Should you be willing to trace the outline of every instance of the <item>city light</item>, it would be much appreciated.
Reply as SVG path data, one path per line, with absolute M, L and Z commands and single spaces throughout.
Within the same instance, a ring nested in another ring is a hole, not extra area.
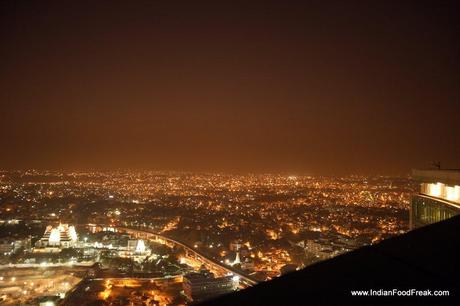
M 1 1 L 0 131 L 0 304 L 49 306 L 120 305 L 188 306 L 206 304 L 284 306 L 325 304 L 450 304 L 448 298 L 403 298 L 374 296 L 374 290 L 445 291 L 458 300 L 455 284 L 449 281 L 459 260 L 456 251 L 460 213 L 460 142 L 458 131 L 460 108 L 460 1 L 141 1 L 73 1 L 69 6 L 60 1 Z
M 240 290 L 257 283 L 278 277 L 286 267 L 294 271 L 319 261 L 325 260 L 368 244 L 373 244 L 393 235 L 402 233 L 408 229 L 408 220 L 401 218 L 401 211 L 409 209 L 411 193 L 415 191 L 410 180 L 400 179 L 396 184 L 392 179 L 355 177 L 333 178 L 271 175 L 246 176 L 187 174 L 181 179 L 173 180 L 166 174 L 126 172 L 115 175 L 96 172 L 83 174 L 88 180 L 77 179 L 73 183 L 66 178 L 66 184 L 39 185 L 44 189 L 53 188 L 53 196 L 67 198 L 67 193 L 75 197 L 106 200 L 107 193 L 117 193 L 117 197 L 108 207 L 92 205 L 83 219 L 86 224 L 67 224 L 65 218 L 43 221 L 35 242 L 17 242 L 28 246 L 28 254 L 39 259 L 28 263 L 31 268 L 39 268 L 43 271 L 52 268 L 60 271 L 53 280 L 45 282 L 36 277 L 34 285 L 25 278 L 20 278 L 22 296 L 36 295 L 47 290 L 58 296 L 76 300 L 71 291 L 85 273 L 99 279 L 97 268 L 90 272 L 88 270 L 96 263 L 110 269 L 110 276 L 126 278 L 122 283 L 100 277 L 103 288 L 91 285 L 80 289 L 85 295 L 106 301 L 126 294 L 122 288 L 143 288 L 148 295 L 161 296 L 154 279 L 147 279 L 148 286 L 134 280 L 136 275 L 159 275 L 165 282 L 170 279 L 184 287 L 184 279 L 193 279 L 193 272 L 203 276 L 209 285 L 218 284 L 229 290 Z M 26 198 L 43 196 L 42 202 L 49 202 L 49 193 L 32 194 L 21 184 L 9 186 Z M 69 215 L 78 208 L 62 200 L 59 216 Z M 157 202 L 153 205 L 132 203 L 131 198 L 142 199 L 141 203 L 147 203 L 166 196 L 173 197 L 170 202 Z M 459 186 L 445 185 L 443 193 L 450 199 L 454 199 Z M 22 220 L 25 216 L 15 215 L 11 220 Z M 177 208 L 180 213 L 163 214 L 164 211 L 174 212 Z M 55 260 L 62 252 L 66 257 Z M 114 218 L 116 210 L 120 212 L 119 218 Z M 133 302 L 136 296 L 127 296 Z M 8 246 L 14 247 L 15 239 Z M 72 269 L 69 274 L 63 269 Z M 152 191 L 152 181 L 156 189 Z M 384 208 L 386 215 L 380 214 Z

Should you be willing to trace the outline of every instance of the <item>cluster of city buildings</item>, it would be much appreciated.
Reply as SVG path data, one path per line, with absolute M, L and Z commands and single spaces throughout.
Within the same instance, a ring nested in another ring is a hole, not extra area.
M 19 183 L 4 173 L 0 184 L 0 199 L 8 199 L 0 208 L 0 226 L 13 229 L 27 219 L 30 224 L 46 227 L 39 234 L 27 232 L 28 226 L 24 227 L 25 234 L 5 235 L 0 240 L 0 257 L 4 259 L 20 253 L 31 263 L 30 257 L 51 258 L 67 249 L 80 250 L 81 258 L 98 263 L 101 257 L 128 259 L 140 266 L 147 261 L 159 263 L 168 257 L 155 254 L 146 239 L 124 235 L 116 230 L 121 227 L 143 229 L 175 239 L 231 270 L 258 281 L 263 281 L 294 271 L 318 261 L 324 260 L 418 227 L 449 218 L 460 213 L 460 170 L 414 170 L 412 178 L 363 177 L 329 178 L 266 176 L 231 176 L 184 174 L 132 173 L 118 173 L 113 175 L 94 173 L 57 175 L 50 173 L 55 181 L 26 180 L 37 173 L 23 173 Z M 181 268 L 183 262 L 173 263 L 183 274 L 183 296 L 190 302 L 197 302 L 214 296 L 239 289 L 239 278 L 233 274 L 216 273 L 204 267 L 192 272 Z M 85 224 L 93 239 L 77 233 L 76 223 Z M 55 199 L 51 205 L 48 199 Z
M 51 223 L 62 221 L 75 224 L 105 224 L 107 228 L 118 226 L 146 227 L 153 231 L 181 240 L 220 261 L 257 276 L 261 280 L 276 277 L 285 265 L 305 266 L 315 261 L 334 256 L 369 243 L 374 243 L 391 236 L 405 232 L 409 229 L 409 220 L 407 212 L 410 206 L 410 195 L 417 186 L 408 178 L 374 177 L 353 176 L 341 178 L 273 175 L 231 175 L 151 172 L 90 172 L 68 173 L 30 171 L 15 173 L 3 173 L 1 191 L 4 196 L 15 199 L 0 208 L 0 216 L 36 219 Z M 45 241 L 35 247 L 44 251 L 58 249 Z M 235 239 L 241 242 L 241 249 L 237 252 L 230 246 Z M 309 249 L 301 246 L 304 241 L 321 246 Z M 99 249 L 116 247 L 100 240 Z M 70 238 L 62 237 L 62 245 L 74 243 Z M 21 203 L 27 203 L 26 211 Z
M 219 277 L 215 277 L 215 275 L 204 267 L 201 267 L 199 271 L 186 274 L 183 278 L 183 291 L 185 296 L 189 302 L 199 302 L 210 298 L 237 290 L 239 286 L 239 277 L 230 275 Z

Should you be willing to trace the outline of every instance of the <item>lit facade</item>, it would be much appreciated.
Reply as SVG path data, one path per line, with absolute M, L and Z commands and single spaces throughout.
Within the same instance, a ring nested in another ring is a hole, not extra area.
M 412 229 L 436 222 L 444 220 L 454 216 L 460 214 L 460 170 L 413 170 L 413 178 L 420 182 L 420 192 L 412 197 L 410 220 Z
M 145 244 L 144 240 L 140 239 L 129 239 L 126 247 L 113 247 L 112 245 L 106 246 L 100 243 L 96 242 L 95 246 L 99 248 L 103 248 L 107 247 L 110 249 L 118 250 L 118 256 L 125 258 L 131 258 L 138 262 L 142 262 L 147 257 L 152 256 L 152 258 L 156 259 L 157 255 L 152 253 L 152 250 Z
M 46 227 L 43 237 L 36 243 L 36 247 L 40 248 L 51 249 L 59 249 L 73 247 L 75 246 L 78 240 L 78 236 L 74 226 L 66 224 L 60 224 L 56 228 L 50 225 Z

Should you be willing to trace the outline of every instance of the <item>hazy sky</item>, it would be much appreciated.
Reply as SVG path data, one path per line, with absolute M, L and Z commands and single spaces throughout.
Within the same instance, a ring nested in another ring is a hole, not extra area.
M 460 72 L 459 15 L 453 1 L 303 1 L 226 1 L 112 1 L 2 1 L 0 33 L 0 110 L 0 168 L 131 168 L 220 171 L 268 171 L 272 172 L 341 174 L 352 173 L 405 173 L 414 167 L 428 166 L 432 160 L 440 160 L 446 166 L 460 167 Z

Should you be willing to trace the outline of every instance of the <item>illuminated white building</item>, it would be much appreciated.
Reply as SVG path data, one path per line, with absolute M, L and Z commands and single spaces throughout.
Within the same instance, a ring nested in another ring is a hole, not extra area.
M 240 255 L 239 250 L 237 250 L 235 259 L 232 264 L 232 266 L 235 265 L 241 264 Z
M 130 240 L 128 241 L 127 250 L 131 255 L 146 255 L 150 253 L 150 251 L 146 246 L 144 240 L 140 239 L 135 239 L 137 240 Z
M 136 245 L 135 254 L 144 254 L 146 252 L 146 248 L 145 244 L 143 240 L 138 240 Z
M 118 248 L 118 255 L 121 257 L 132 258 L 137 261 L 141 261 L 143 260 L 147 257 L 152 255 L 155 259 L 156 255 L 151 253 L 153 252 L 146 246 L 146 245 L 143 239 L 129 239 L 128 242 L 127 246 L 125 247 Z
M 50 225 L 46 227 L 43 237 L 36 243 L 36 247 L 43 248 L 55 248 L 59 249 L 73 247 L 75 246 L 78 240 L 78 236 L 74 226 L 66 224 L 60 224 L 56 228 Z

